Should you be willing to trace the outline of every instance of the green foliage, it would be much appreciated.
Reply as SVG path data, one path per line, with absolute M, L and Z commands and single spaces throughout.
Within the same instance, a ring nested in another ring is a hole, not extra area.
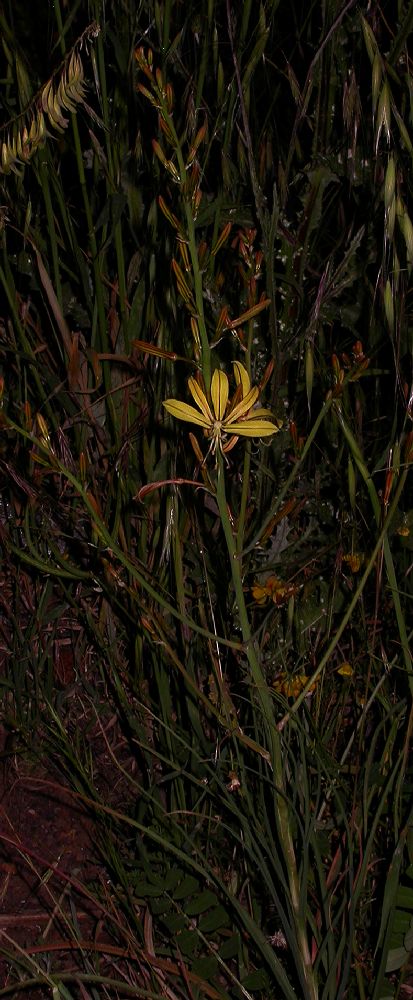
M 410 305 L 412 261 L 410 10 L 402 2 L 397 12 L 315 3 L 304 13 L 298 3 L 160 2 L 53 4 L 52 44 L 46 52 L 40 26 L 29 39 L 20 3 L 13 15 L 2 12 L 2 185 L 0 287 L 2 609 L 9 614 L 1 685 L 6 727 L 53 758 L 96 817 L 127 948 L 132 940 L 152 986 L 134 995 L 159 995 L 167 980 L 175 994 L 227 998 L 397 996 L 411 947 L 411 767 L 408 756 L 413 685 L 410 616 L 413 595 L 411 565 L 412 362 Z M 70 695 L 103 720 L 108 699 L 140 775 L 132 779 L 114 753 L 113 763 L 129 790 L 128 807 L 120 812 L 103 803 L 94 783 L 93 764 Z M 279 433 L 261 440 L 230 437 L 230 413 L 215 389 L 229 384 L 216 370 L 235 376 L 229 398 L 239 421 L 254 418 L 245 401 L 253 384 Z M 197 408 L 211 406 L 210 440 L 226 442 L 213 454 L 199 420 L 192 433 L 170 414 L 188 414 L 188 376 Z

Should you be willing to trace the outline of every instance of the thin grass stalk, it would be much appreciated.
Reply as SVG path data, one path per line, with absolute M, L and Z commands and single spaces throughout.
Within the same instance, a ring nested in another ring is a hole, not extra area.
M 224 463 L 223 457 L 219 452 L 218 459 L 217 486 L 216 497 L 230 561 L 231 573 L 237 605 L 237 612 L 242 632 L 244 649 L 251 671 L 251 676 L 263 716 L 271 753 L 271 759 L 274 776 L 276 813 L 279 838 L 282 846 L 288 876 L 292 910 L 294 917 L 297 942 L 296 964 L 310 1000 L 316 1000 L 318 993 L 313 971 L 306 930 L 306 919 L 301 910 L 300 901 L 300 887 L 289 815 L 289 811 L 284 788 L 284 770 L 280 737 L 275 722 L 273 702 L 266 680 L 259 662 L 252 636 L 245 602 L 240 563 L 237 557 L 236 545 L 229 517 L 226 497 Z
M 251 442 L 247 439 L 245 442 L 243 463 L 242 484 L 238 521 L 236 544 L 237 553 L 240 560 L 244 544 L 244 540 L 246 516 L 250 485 L 251 457 Z M 251 321 L 248 325 L 248 334 L 247 349 L 245 355 L 245 366 L 251 380 L 251 353 L 254 331 L 254 326 Z
M 51 249 L 55 292 L 61 309 L 63 312 L 62 284 L 61 286 L 59 251 L 56 235 L 56 223 L 52 203 L 48 173 L 49 159 L 47 150 L 40 155 L 40 164 L 39 168 L 40 178 L 46 210 L 47 226 L 47 231 Z

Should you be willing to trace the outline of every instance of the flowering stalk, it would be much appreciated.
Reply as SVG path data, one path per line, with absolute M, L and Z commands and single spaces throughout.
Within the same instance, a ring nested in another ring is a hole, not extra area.
M 173 95 L 171 85 L 165 83 L 159 70 L 154 73 L 152 67 L 152 52 L 146 57 L 142 47 L 134 53 L 139 66 L 152 86 L 152 93 L 139 83 L 138 88 L 158 110 L 162 129 L 176 156 L 177 167 L 165 157 L 159 143 L 155 141 L 153 145 L 156 154 L 181 190 L 186 226 L 185 239 L 191 263 L 197 329 L 199 333 L 201 352 L 201 367 L 206 387 L 209 389 L 211 377 L 211 353 L 205 320 L 202 275 L 199 263 L 195 226 L 195 220 L 201 197 L 199 184 L 195 184 L 193 191 L 188 183 L 188 168 L 192 165 L 197 149 L 196 144 L 189 152 L 188 161 L 185 160 L 180 141 L 175 127 L 173 115 Z M 198 135 L 199 139 L 198 144 L 202 141 L 206 130 L 200 129 Z M 194 177 L 196 177 L 196 166 L 194 166 Z
M 215 452 L 217 465 L 216 498 L 230 562 L 232 579 L 245 651 L 267 734 L 275 786 L 275 807 L 278 835 L 281 845 L 288 877 L 290 896 L 302 962 L 302 974 L 309 1000 L 316 1000 L 317 992 L 307 937 L 305 915 L 302 911 L 298 873 L 290 822 L 289 807 L 286 799 L 280 734 L 277 729 L 272 696 L 260 663 L 252 636 L 244 595 L 241 562 L 238 557 L 237 542 L 232 529 L 225 490 L 225 455 L 241 436 L 248 438 L 271 436 L 281 428 L 269 410 L 254 408 L 259 392 L 258 387 L 251 387 L 249 375 L 242 364 L 234 362 L 234 374 L 237 388 L 233 398 L 229 399 L 229 381 L 224 371 L 216 370 L 212 376 L 210 398 L 193 376 L 187 382 L 196 407 L 179 400 L 171 399 L 164 401 L 164 407 L 175 418 L 201 426 L 211 442 L 205 461 L 211 451 Z

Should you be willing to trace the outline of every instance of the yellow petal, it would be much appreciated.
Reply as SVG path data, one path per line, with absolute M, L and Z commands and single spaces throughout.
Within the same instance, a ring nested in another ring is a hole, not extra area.
M 222 421 L 226 410 L 229 392 L 229 386 L 228 379 L 225 373 L 217 369 L 213 373 L 211 384 L 211 395 L 213 408 L 216 420 Z
M 236 384 L 242 386 L 242 393 L 243 397 L 247 395 L 251 388 L 250 378 L 247 371 L 243 365 L 239 361 L 233 362 L 234 375 Z
M 258 398 L 259 391 L 257 387 L 253 387 L 247 394 L 234 408 L 230 413 L 225 421 L 225 424 L 232 424 L 232 422 L 247 414 Z
M 257 419 L 256 420 L 252 417 L 238 423 L 231 424 L 227 431 L 226 424 L 224 424 L 224 430 L 233 434 L 248 437 L 266 437 L 278 432 L 280 428 L 275 424 L 269 421 Z
M 252 588 L 252 596 L 255 602 L 259 604 L 264 604 L 269 596 L 268 588 L 264 585 L 254 584 Z
M 177 419 L 197 424 L 199 426 L 209 429 L 211 425 L 211 421 L 202 416 L 195 408 L 184 402 L 173 399 L 169 399 L 163 402 L 163 405 L 167 412 Z
M 194 377 L 191 376 L 188 380 L 188 387 L 194 400 L 204 415 L 207 421 L 209 426 L 214 423 L 214 418 L 212 414 L 205 394 Z
M 345 662 L 337 669 L 337 673 L 345 677 L 350 677 L 352 676 L 354 672 L 352 667 L 350 663 L 349 662 Z
M 268 418 L 272 419 L 279 428 L 282 428 L 283 422 L 277 418 L 275 416 L 272 411 L 267 408 L 263 408 L 254 408 L 250 416 L 254 418 L 258 417 L 261 418 L 261 417 Z

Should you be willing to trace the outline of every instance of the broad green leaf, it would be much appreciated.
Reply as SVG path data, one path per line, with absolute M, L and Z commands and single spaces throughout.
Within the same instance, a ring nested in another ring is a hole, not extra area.
M 228 926 L 230 920 L 227 912 L 223 906 L 219 905 L 211 910 L 210 912 L 201 917 L 199 924 L 199 929 L 204 933 L 213 932 Z
M 214 980 L 217 975 L 219 967 L 217 959 L 212 956 L 207 956 L 195 960 L 192 964 L 191 971 L 202 979 L 207 980 Z
M 250 991 L 259 990 L 268 990 L 270 986 L 267 974 L 264 970 L 257 970 L 250 973 L 242 980 L 242 986 Z
M 177 934 L 178 932 L 182 932 L 187 929 L 187 921 L 186 917 L 182 914 L 175 913 L 171 913 L 164 916 L 163 921 L 165 925 L 171 934 Z
M 219 950 L 220 957 L 225 961 L 233 958 L 237 956 L 240 948 L 241 940 L 239 933 L 236 932 L 230 936 L 232 937 L 225 939 Z
M 203 913 L 212 906 L 216 906 L 217 900 L 215 894 L 209 890 L 205 890 L 188 903 L 185 909 L 185 913 L 189 916 L 195 916 Z
M 186 957 L 192 957 L 196 948 L 199 946 L 199 937 L 196 932 L 196 930 L 190 930 L 186 929 L 182 930 L 177 939 L 177 944 L 178 944 L 180 953 Z
M 195 877 L 188 875 L 182 881 L 176 888 L 173 893 L 174 900 L 186 899 L 191 896 L 197 891 L 199 891 L 199 881 Z

